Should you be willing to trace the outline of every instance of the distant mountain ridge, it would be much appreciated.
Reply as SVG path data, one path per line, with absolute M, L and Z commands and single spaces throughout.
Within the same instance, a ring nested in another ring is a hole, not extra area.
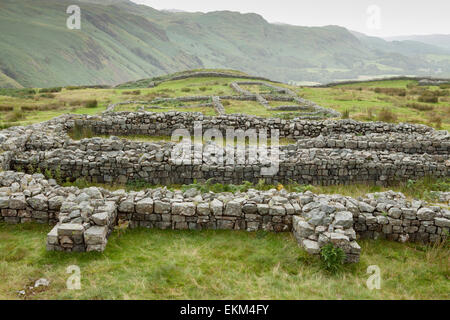
M 407 75 L 450 77 L 450 48 L 420 41 L 389 41 L 352 32 L 339 26 L 307 27 L 269 23 L 261 16 L 253 13 L 245 14 L 228 11 L 201 13 L 160 11 L 125 0 L 1 0 L 0 8 L 0 87 L 42 87 L 66 85 L 116 84 L 189 69 L 208 68 L 227 68 L 241 70 L 250 74 L 280 81 L 307 81 L 324 83 L 342 79 L 352 79 L 360 76 Z M 75 3 L 81 7 L 81 30 L 69 30 L 66 26 L 66 7 Z
M 386 38 L 386 40 L 393 41 L 402 41 L 411 40 L 420 42 L 450 50 L 450 34 L 435 34 L 431 35 L 416 35 L 406 36 L 390 37 Z

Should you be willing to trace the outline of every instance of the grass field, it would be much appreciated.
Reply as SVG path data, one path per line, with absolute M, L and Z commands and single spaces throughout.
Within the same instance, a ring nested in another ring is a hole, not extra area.
M 328 88 L 298 87 L 281 84 L 276 85 L 291 88 L 301 96 L 326 107 L 338 110 L 349 118 L 361 121 L 375 121 L 421 123 L 440 129 L 450 130 L 450 89 L 445 87 L 419 87 L 416 80 L 382 80 L 343 85 Z M 238 78 L 190 78 L 186 79 L 164 82 L 153 88 L 141 88 L 137 82 L 133 88 L 131 83 L 124 89 L 75 89 L 62 88 L 60 92 L 46 93 L 21 93 L 24 89 L 1 89 L 0 94 L 0 126 L 24 125 L 44 121 L 65 113 L 86 114 L 97 114 L 103 112 L 109 104 L 127 101 L 151 101 L 160 97 L 227 95 L 235 94 L 228 84 L 234 81 L 243 80 Z M 279 117 L 290 112 L 274 111 L 268 110 L 256 102 L 248 101 L 222 100 L 227 114 L 240 113 L 265 117 Z M 209 116 L 216 115 L 215 109 L 208 107 L 193 107 L 181 108 L 174 104 L 166 103 L 161 105 L 163 109 L 144 108 L 146 111 L 155 112 L 177 111 L 190 112 L 200 112 Z M 117 106 L 117 111 L 136 111 L 139 104 Z M 255 92 L 264 92 L 268 89 L 263 86 L 247 86 L 246 88 Z M 288 102 L 278 102 L 270 101 L 270 107 L 293 104 Z M 434 102 L 421 102 L 436 99 Z
M 227 231 L 168 231 L 141 229 L 128 231 L 120 236 L 116 232 L 111 236 L 106 251 L 102 253 L 72 254 L 45 251 L 45 236 L 51 227 L 31 224 L 15 226 L 0 224 L 0 299 L 181 299 L 449 299 L 450 288 L 449 249 L 444 247 L 433 247 L 414 244 L 403 244 L 384 241 L 360 241 L 362 249 L 360 264 L 346 266 L 339 274 L 331 275 L 322 269 L 318 258 L 309 255 L 300 248 L 290 233 L 279 234 L 260 232 L 254 233 Z M 377 265 L 381 270 L 381 290 L 370 291 L 365 284 L 369 276 L 366 272 L 369 265 Z M 81 290 L 67 290 L 66 283 L 69 276 L 65 269 L 71 265 L 78 265 L 81 271 Z M 50 279 L 50 286 L 34 293 L 27 291 L 26 297 L 19 297 L 17 292 L 26 288 L 40 278 Z
M 319 258 L 308 255 L 297 243 L 290 233 L 279 234 L 260 232 L 253 233 L 226 231 L 169 231 L 138 229 L 126 231 L 122 236 L 115 232 L 111 237 L 104 253 L 68 254 L 45 251 L 45 238 L 51 227 L 44 225 L 29 224 L 12 226 L 0 223 L 0 299 L 258 299 L 450 299 L 450 251 L 447 242 L 435 247 L 409 243 L 405 244 L 382 241 L 359 241 L 362 251 L 360 263 L 346 266 L 340 273 L 333 275 L 323 269 Z M 165 82 L 154 88 L 143 88 L 138 84 L 128 84 L 120 89 L 83 89 L 63 88 L 54 92 L 32 92 L 28 89 L 0 89 L 0 126 L 24 125 L 44 121 L 65 113 L 96 114 L 103 112 L 109 104 L 126 101 L 151 101 L 159 97 L 222 95 L 234 94 L 228 83 L 241 79 L 235 78 L 194 78 Z M 441 129 L 450 129 L 450 108 L 449 89 L 444 87 L 418 87 L 415 80 L 396 80 L 392 81 L 374 81 L 326 88 L 296 87 L 280 84 L 319 104 L 343 112 L 343 117 L 366 121 L 377 121 L 423 123 Z M 289 191 L 311 190 L 316 193 L 340 194 L 356 197 L 369 193 L 388 190 L 401 191 L 409 198 L 421 198 L 432 202 L 436 199 L 431 191 L 450 191 L 450 180 L 423 179 L 419 181 L 406 181 L 387 188 L 367 185 L 333 186 L 329 187 L 289 185 L 284 187 Z M 268 110 L 256 102 L 248 101 L 222 100 L 227 114 L 240 113 L 265 117 L 273 117 L 283 112 Z M 77 264 L 81 269 L 82 291 L 67 290 L 65 284 L 68 277 L 66 267 Z M 381 290 L 370 291 L 366 286 L 367 268 L 372 264 L 381 268 L 382 283 Z M 145 109 L 154 112 L 164 112 L 172 110 L 201 112 L 207 115 L 215 115 L 214 109 L 206 107 L 183 108 L 167 103 L 160 109 Z M 214 191 L 242 190 L 250 185 L 198 186 L 167 186 L 171 188 L 199 187 Z M 26 289 L 40 277 L 51 281 L 50 287 L 27 291 L 22 297 L 16 292 Z M 121 137 L 129 140 L 151 142 L 170 141 L 170 137 L 136 136 Z M 98 185 L 105 188 L 135 190 L 152 187 L 138 182 L 130 185 Z M 79 180 L 65 184 L 83 188 L 94 184 Z M 139 104 L 119 106 L 117 110 L 136 111 Z M 247 86 L 255 92 L 266 92 L 267 88 L 260 86 Z M 272 107 L 292 104 L 284 102 L 269 102 Z M 295 141 L 281 139 L 280 144 L 289 144 Z M 277 187 L 260 184 L 261 189 Z
M 411 123 L 425 124 L 438 129 L 450 130 L 450 92 L 448 88 L 442 89 L 436 86 L 424 87 L 417 86 L 417 81 L 413 80 L 381 80 L 377 81 L 362 82 L 346 85 L 340 85 L 329 88 L 311 88 L 305 87 L 296 91 L 303 97 L 311 100 L 322 106 L 331 108 L 339 111 L 342 113 L 349 112 L 349 118 L 361 121 L 406 122 Z M 421 102 L 420 97 L 430 95 L 433 93 L 437 95 L 438 102 Z

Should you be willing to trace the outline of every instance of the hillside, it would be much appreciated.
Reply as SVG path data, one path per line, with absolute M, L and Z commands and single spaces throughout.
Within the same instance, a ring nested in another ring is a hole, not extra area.
M 445 49 L 450 49 L 450 35 L 446 34 L 438 34 L 434 35 L 417 35 L 405 36 L 393 37 L 387 38 L 387 40 L 394 41 L 403 41 L 408 40 L 417 41 L 435 46 L 441 47 Z
M 351 33 L 347 29 L 335 26 L 319 27 L 302 27 L 269 23 L 257 14 L 242 14 L 228 11 L 205 13 L 195 13 L 160 11 L 125 0 L 100 1 L 96 0 L 5 0 L 0 3 L 0 51 L 0 87 L 45 87 L 61 85 L 100 84 L 115 84 L 195 68 L 229 68 L 241 70 L 253 75 L 267 77 L 281 81 L 309 81 L 322 82 L 366 76 L 404 74 L 450 76 L 450 50 L 412 41 L 398 41 L 394 43 Z M 66 28 L 66 9 L 69 5 L 78 3 L 82 12 L 82 30 L 70 30 Z

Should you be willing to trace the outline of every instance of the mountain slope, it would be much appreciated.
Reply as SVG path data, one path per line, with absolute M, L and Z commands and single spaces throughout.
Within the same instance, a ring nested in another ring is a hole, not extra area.
M 81 30 L 70 30 L 66 28 L 66 7 L 75 1 L 11 1 L 7 0 L 0 12 L 0 41 L 1 45 L 0 70 L 25 86 L 47 86 L 61 84 L 80 84 L 109 83 L 134 79 L 152 74 L 171 71 L 177 68 L 190 68 L 200 66 L 199 61 L 194 57 L 190 57 L 169 42 L 163 30 L 143 17 L 131 14 L 123 10 L 119 10 L 111 6 L 80 4 L 82 8 L 82 19 Z
M 403 41 L 410 40 L 419 42 L 439 47 L 449 50 L 450 50 L 450 35 L 441 34 L 437 34 L 435 35 L 416 35 L 406 36 L 392 37 L 386 38 L 387 40 L 394 41 Z
M 440 72 L 439 76 L 450 76 L 450 51 L 430 45 L 410 41 L 393 43 L 379 39 L 351 33 L 347 29 L 335 26 L 319 27 L 304 27 L 271 24 L 256 14 L 243 14 L 226 11 L 206 13 L 193 13 L 160 11 L 125 0 L 1 0 L 0 5 L 0 74 L 0 84 L 38 87 L 77 84 L 114 84 L 194 68 L 229 68 L 241 70 L 254 75 L 267 77 L 282 81 L 315 81 L 324 82 L 345 78 L 353 78 L 360 75 L 401 74 L 425 75 Z M 81 9 L 81 30 L 70 30 L 66 28 L 66 7 L 77 3 Z

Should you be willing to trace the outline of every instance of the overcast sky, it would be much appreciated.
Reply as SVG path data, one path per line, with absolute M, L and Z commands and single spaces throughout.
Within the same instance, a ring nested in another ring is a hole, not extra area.
M 270 22 L 281 22 L 295 25 L 308 26 L 339 25 L 357 31 L 376 36 L 391 36 L 421 34 L 450 34 L 450 0 L 444 0 L 274 0 L 173 0 L 131 0 L 137 3 L 148 5 L 156 9 L 178 9 L 193 12 L 199 11 L 204 12 L 223 10 L 239 11 L 243 13 L 252 12 L 260 14 Z

